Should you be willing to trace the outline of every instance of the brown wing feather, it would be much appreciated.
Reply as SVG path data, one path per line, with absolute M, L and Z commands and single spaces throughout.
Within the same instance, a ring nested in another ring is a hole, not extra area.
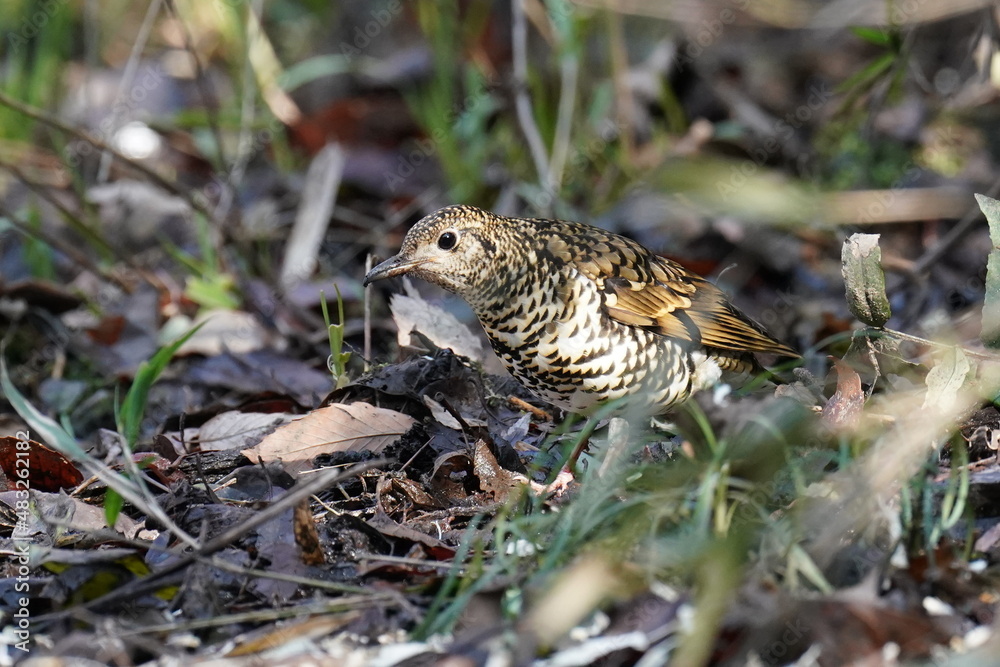
M 795 357 L 799 356 L 793 349 L 774 338 L 730 303 L 723 292 L 716 286 L 698 277 L 698 294 L 687 313 L 702 333 L 702 342 L 705 346 L 730 350 L 769 353 Z M 653 289 L 663 289 L 658 284 Z
M 771 337 L 766 331 L 733 306 L 719 288 L 675 263 L 657 256 L 646 255 L 638 261 L 638 276 L 646 280 L 633 280 L 622 278 L 620 272 L 613 270 L 611 276 L 604 275 L 601 281 L 608 298 L 606 305 L 608 316 L 620 322 L 655 330 L 662 334 L 713 348 L 743 352 L 747 351 L 778 354 L 785 356 L 799 356 L 793 349 Z M 636 274 L 630 271 L 629 279 Z
M 722 290 L 673 261 L 655 255 L 630 239 L 580 225 L 560 222 L 554 232 L 549 221 L 549 234 L 540 239 L 548 252 L 574 265 L 582 274 L 595 281 L 606 294 L 605 307 L 610 318 L 620 322 L 653 330 L 665 335 L 724 351 L 772 353 L 787 356 L 799 356 L 793 349 L 777 340 L 731 304 Z M 579 244 L 580 237 L 587 237 L 588 244 Z

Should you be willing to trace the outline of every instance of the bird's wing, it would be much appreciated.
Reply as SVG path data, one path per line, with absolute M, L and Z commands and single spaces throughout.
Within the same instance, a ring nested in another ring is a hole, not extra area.
M 771 353 L 786 356 L 799 356 L 793 349 L 771 337 L 767 332 L 732 305 L 722 290 L 674 262 L 650 253 L 637 244 L 606 235 L 595 251 L 575 256 L 574 263 L 580 272 L 597 283 L 606 295 L 604 306 L 609 317 L 620 322 L 707 347 L 725 350 Z

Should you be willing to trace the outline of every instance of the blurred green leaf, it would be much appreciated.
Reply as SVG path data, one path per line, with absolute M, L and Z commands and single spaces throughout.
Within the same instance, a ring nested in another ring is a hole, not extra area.
M 239 306 L 239 300 L 234 294 L 234 280 L 227 274 L 215 274 L 200 277 L 194 276 L 188 278 L 186 282 L 185 295 L 193 301 L 203 307 L 209 309 L 220 309 L 233 310 Z
M 103 509 L 106 522 L 109 527 L 114 527 L 121 512 L 124 502 L 123 497 L 113 489 L 108 488 L 105 495 Z
M 890 47 L 893 43 L 893 37 L 891 31 L 881 28 L 864 26 L 852 27 L 851 32 L 859 38 L 869 43 L 880 46 Z
M 858 93 L 868 89 L 874 82 L 891 69 L 897 58 L 896 53 L 885 53 L 867 66 L 838 85 L 835 90 L 838 94 L 851 92 Z
M 150 389 L 178 349 L 202 327 L 203 323 L 196 326 L 172 343 L 161 348 L 157 352 L 151 359 L 142 363 L 137 371 L 135 379 L 125 398 L 119 410 L 117 428 L 126 441 L 127 448 L 131 451 L 138 438 L 141 423 L 146 407 Z
M 37 439 L 44 442 L 61 454 L 74 461 L 79 461 L 87 459 L 88 455 L 78 444 L 76 440 L 55 421 L 38 411 L 17 389 L 11 381 L 9 375 L 4 357 L 0 353 L 0 385 L 7 400 L 15 411 L 27 424 Z

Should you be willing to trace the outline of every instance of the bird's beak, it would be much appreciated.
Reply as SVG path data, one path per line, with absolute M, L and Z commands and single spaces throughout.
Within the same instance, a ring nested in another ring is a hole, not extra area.
M 373 268 L 368 273 L 363 280 L 363 285 L 367 287 L 371 283 L 375 281 L 389 278 L 404 274 L 426 263 L 431 260 L 426 258 L 413 260 L 407 259 L 400 255 L 396 255 L 384 261 Z

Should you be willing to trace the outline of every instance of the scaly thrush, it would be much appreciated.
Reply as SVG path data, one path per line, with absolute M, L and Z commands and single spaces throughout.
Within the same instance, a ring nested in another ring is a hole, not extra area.
M 753 353 L 799 356 L 736 308 L 719 288 L 672 261 L 658 256 L 632 240 L 585 224 L 553 220 L 503 217 L 471 206 L 448 206 L 422 219 L 408 232 L 398 254 L 374 267 L 363 280 L 366 286 L 373 281 L 405 274 L 429 281 L 464 298 L 474 310 L 500 359 L 514 376 L 542 399 L 571 412 L 588 414 L 601 405 L 621 399 L 625 407 L 656 415 L 687 399 L 693 392 L 717 381 L 722 371 L 749 372 L 760 368 Z

